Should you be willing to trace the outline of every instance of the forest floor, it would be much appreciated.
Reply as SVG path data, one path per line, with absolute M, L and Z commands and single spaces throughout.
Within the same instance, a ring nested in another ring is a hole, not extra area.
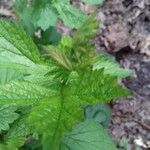
M 150 0 L 106 0 L 102 6 L 97 9 L 97 16 L 100 21 L 101 26 L 95 41 L 96 46 L 98 51 L 105 51 L 113 55 L 122 67 L 132 69 L 134 72 L 134 76 L 124 79 L 123 80 L 124 85 L 133 91 L 133 95 L 128 98 L 113 102 L 112 108 L 113 110 L 112 120 L 111 121 L 109 130 L 116 142 L 119 142 L 121 138 L 126 138 L 129 144 L 129 150 L 133 149 L 133 145 L 139 145 L 142 150 L 146 150 L 150 149 Z M 16 17 L 12 10 L 11 0 L 0 0 L 0 17 L 9 17 L 15 19 Z M 96 8 L 82 5 L 81 8 L 84 9 L 87 13 L 91 11 Z M 66 33 L 69 31 L 67 29 Z

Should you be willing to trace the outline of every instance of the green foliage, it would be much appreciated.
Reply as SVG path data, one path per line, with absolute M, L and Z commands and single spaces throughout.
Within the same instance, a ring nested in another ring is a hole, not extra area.
M 99 123 L 104 127 L 107 128 L 109 124 L 111 117 L 111 110 L 108 105 L 104 104 L 96 104 L 98 105 L 90 106 L 86 106 L 85 111 L 85 118 L 90 119 L 92 119 Z
M 41 31 L 41 38 L 37 40 L 37 43 L 44 44 L 42 45 L 55 44 L 59 44 L 57 43 L 61 40 L 61 36 L 60 33 L 57 32 L 56 27 L 50 26 L 47 30 L 43 31 Z
M 103 127 L 97 123 L 92 120 L 86 120 L 86 121 L 79 124 L 75 127 L 71 133 L 65 135 L 63 139 L 62 144 L 60 149 L 63 150 L 116 150 L 115 146 Z
M 113 65 L 114 70 L 117 69 L 117 75 L 110 71 L 107 65 L 108 62 L 112 62 L 110 58 L 102 63 L 98 62 L 106 56 L 97 56 L 94 45 L 89 42 L 96 34 L 96 30 L 98 27 L 98 22 L 93 14 L 74 34 L 73 37 L 63 37 L 60 43 L 56 45 L 41 46 L 43 52 L 40 52 L 32 40 L 24 31 L 20 26 L 13 22 L 5 20 L 0 20 L 0 70 L 5 69 L 4 74 L 0 76 L 1 80 L 0 87 L 0 102 L 1 106 L 9 105 L 18 108 L 17 110 L 20 117 L 17 119 L 16 109 L 10 108 L 6 111 L 10 112 L 9 117 L 13 116 L 10 120 L 6 120 L 6 126 L 3 130 L 8 130 L 8 124 L 12 124 L 10 130 L 6 133 L 0 146 L 1 150 L 16 150 L 17 148 L 22 146 L 29 136 L 36 133 L 41 141 L 43 149 L 59 150 L 62 141 L 63 143 L 63 150 L 67 150 L 69 148 L 72 150 L 76 147 L 78 149 L 85 149 L 87 145 L 92 150 L 100 148 L 113 150 L 115 147 L 103 128 L 94 122 L 88 121 L 77 126 L 71 133 L 66 135 L 63 140 L 62 138 L 66 131 L 70 131 L 75 124 L 83 120 L 84 116 L 83 110 L 83 106 L 88 105 L 107 102 L 128 95 L 130 92 L 117 83 L 119 76 L 126 76 L 126 72 L 121 70 L 118 65 Z M 47 1 L 33 1 L 33 4 L 37 7 L 41 4 L 42 9 Z M 98 67 L 96 69 L 94 65 L 98 63 Z M 79 144 L 85 146 L 79 148 Z M 78 133 L 84 132 L 83 136 Z M 94 142 L 90 137 L 93 136 Z M 81 141 L 78 144 L 77 140 Z M 63 8 L 66 9 L 67 5 Z M 74 133 L 76 133 L 76 139 Z
M 126 70 L 122 68 L 118 67 L 120 66 L 115 62 L 114 58 L 110 58 L 112 57 L 105 55 L 107 54 L 99 54 L 97 57 L 98 60 L 95 64 L 94 62 L 93 68 L 94 70 L 98 70 L 103 68 L 104 66 L 105 68 L 104 73 L 107 74 L 109 74 L 113 76 L 120 77 L 126 77 L 132 74 L 132 72 L 128 70 Z
M 126 137 L 122 137 L 121 140 L 119 141 L 119 144 L 118 144 L 118 150 L 131 150 L 131 147 L 132 147 L 132 149 L 134 149 L 134 150 L 141 150 L 141 148 L 135 145 L 134 146 L 131 146 L 131 144 L 130 145 Z M 133 148 L 133 147 L 135 147 Z
M 75 6 L 71 4 L 69 0 L 30 0 L 32 1 L 24 0 L 14 0 L 14 9 L 16 13 L 19 17 L 20 22 L 24 28 L 35 40 L 35 42 L 42 44 L 57 44 L 60 40 L 61 35 L 57 32 L 56 28 L 58 20 L 62 20 L 64 24 L 65 25 L 71 28 L 75 28 L 76 29 L 80 27 L 84 22 L 87 18 L 87 15 Z M 95 4 L 97 5 L 102 4 L 102 0 L 81 0 L 84 2 L 90 4 Z M 41 31 L 41 36 L 38 37 L 34 36 L 35 31 Z
M 0 46 L 0 52 L 2 52 L 1 56 L 2 55 L 3 57 L 6 53 L 11 52 L 11 53 L 23 56 L 27 56 L 26 57 L 34 62 L 39 62 L 39 52 L 37 48 L 31 39 L 20 26 L 16 23 L 11 23 L 10 21 L 0 20 L 0 43 L 3 43 Z
M 4 130 L 4 131 L 9 129 L 9 124 L 13 123 L 15 119 L 16 120 L 19 116 L 15 111 L 18 109 L 16 107 L 7 105 L 3 105 L 1 106 L 0 107 L 0 131 Z
M 73 28 L 77 28 L 85 21 L 86 17 L 86 15 L 74 6 L 70 4 L 69 0 L 58 0 L 54 1 L 50 0 L 51 1 L 45 0 L 41 1 L 37 0 L 31 0 L 31 2 L 29 4 L 27 0 L 15 0 L 14 5 L 14 7 L 16 11 L 20 17 L 25 27 L 29 31 L 31 31 L 31 27 L 29 26 L 33 26 L 35 29 L 39 27 L 43 30 L 45 30 L 49 28 L 51 26 L 56 26 L 56 24 L 59 17 L 64 23 L 66 25 Z
M 31 134 L 32 133 L 25 123 L 24 116 L 22 116 L 20 120 L 19 118 L 16 122 L 14 122 L 11 128 L 4 137 L 3 142 L 1 142 L 0 147 L 1 150 L 16 150 L 23 145 L 26 140 L 27 140 L 27 136 Z

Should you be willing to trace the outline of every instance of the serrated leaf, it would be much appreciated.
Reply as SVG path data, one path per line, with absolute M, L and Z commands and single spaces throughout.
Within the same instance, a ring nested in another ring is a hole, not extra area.
M 85 69 L 84 74 L 82 70 L 82 72 L 77 79 L 71 82 L 68 88 L 71 88 L 67 90 L 71 91 L 69 92 L 72 94 L 79 96 L 80 99 L 83 100 L 84 103 L 88 104 L 92 104 L 100 102 L 108 102 L 115 99 L 126 96 L 127 96 L 131 93 L 129 91 L 123 88 L 117 82 L 117 78 L 112 76 L 106 75 L 103 72 L 103 70 L 99 70 L 91 71 L 86 70 Z M 84 101 L 85 100 L 87 101 Z
M 0 104 L 7 104 L 22 105 L 27 105 L 37 103 L 49 97 L 50 98 L 51 96 L 55 96 L 55 94 L 58 93 L 53 90 L 50 90 L 32 83 L 26 82 L 10 82 L 12 83 L 8 83 L 4 85 L 1 85 L 0 88 Z
M 98 61 L 93 64 L 93 70 L 97 70 L 104 69 L 104 73 L 112 76 L 121 77 L 126 77 L 132 74 L 132 71 L 128 70 L 126 70 L 120 67 L 114 59 L 108 55 L 104 54 L 97 54 L 98 56 Z
M 84 21 L 85 21 L 87 17 L 84 13 L 73 6 L 68 3 L 70 2 L 62 1 L 60 2 L 55 4 L 54 6 L 57 10 L 59 14 L 60 19 L 62 19 L 62 20 L 66 26 L 68 26 L 72 28 L 77 28 L 81 26 Z
M 87 16 L 81 11 L 74 6 L 70 4 L 71 3 L 67 0 L 59 1 L 51 1 L 45 0 L 41 1 L 33 0 L 30 2 L 30 4 L 26 2 L 21 2 L 25 5 L 22 9 L 22 4 L 18 1 L 14 2 L 14 5 L 18 14 L 20 15 L 24 25 L 25 25 L 25 28 L 30 32 L 28 33 L 32 32 L 30 30 L 33 24 L 34 26 L 34 30 L 38 28 L 39 27 L 43 30 L 45 30 L 49 28 L 51 26 L 56 26 L 56 23 L 58 19 L 58 17 L 63 20 L 64 24 L 70 27 L 74 28 L 78 28 L 83 22 L 86 18 Z
M 90 44 L 92 43 L 88 43 L 89 41 L 90 40 L 96 36 L 97 30 L 99 26 L 99 23 L 96 18 L 95 14 L 92 15 L 85 20 L 84 21 L 83 23 L 78 30 L 74 33 L 73 40 L 74 47 L 81 47 L 85 48 L 83 47 L 88 46 L 88 48 L 90 48 L 89 45 Z M 88 31 L 90 32 L 87 32 Z
M 37 48 L 30 37 L 26 34 L 22 28 L 16 23 L 6 20 L 0 20 L 0 42 L 4 44 L 1 44 L 0 47 L 0 72 L 4 72 L 0 74 L 0 83 L 3 84 L 8 82 L 9 81 L 23 79 L 24 74 L 25 75 L 36 74 L 46 74 L 47 70 L 46 72 L 47 69 L 41 65 L 35 64 L 35 62 L 39 62 L 40 60 L 40 58 L 39 53 Z
M 64 101 L 63 99 L 62 101 L 61 96 L 57 96 L 52 98 L 50 99 L 52 100 L 45 102 L 47 103 L 40 103 L 40 105 L 33 108 L 31 113 L 28 119 L 29 124 L 35 124 L 36 128 L 34 130 L 39 133 L 45 133 L 47 132 L 47 128 L 50 127 L 49 132 L 50 130 L 49 135 L 54 136 L 55 132 L 59 133 L 60 135 L 66 131 L 67 130 L 72 128 L 72 125 L 79 121 L 83 118 L 83 111 L 80 106 L 80 101 L 76 98 L 78 97 L 65 97 Z M 41 122 L 41 124 L 38 124 L 38 122 Z M 63 100 L 63 105 L 62 103 Z M 73 109 L 70 109 L 71 108 Z
M 112 140 L 108 135 L 104 128 L 99 124 L 95 122 L 92 120 L 86 120 L 86 121 L 79 124 L 75 127 L 73 128 L 72 132 L 65 135 L 62 141 L 61 150 L 116 150 L 116 148 Z
M 22 77 L 24 75 L 45 75 L 49 70 L 49 66 L 41 65 L 36 64 L 24 56 L 18 55 L 8 51 L 2 51 L 4 52 L 0 52 L 0 69 L 6 68 L 4 69 L 8 70 L 6 69 L 11 70 L 12 70 L 19 74 L 20 72 L 20 77 L 22 73 Z
M 32 40 L 18 24 L 12 21 L 4 20 L 0 20 L 0 43 L 4 43 L 0 45 L 0 52 L 5 51 L 9 51 L 18 55 L 22 55 L 26 56 L 26 57 L 34 62 L 38 62 L 40 61 L 39 52 L 36 46 L 33 42 Z
M 102 4 L 104 0 L 81 0 L 84 2 L 88 4 L 95 5 L 101 5 Z
M 1 106 L 0 107 L 0 133 L 2 130 L 5 131 L 9 129 L 9 124 L 13 123 L 15 119 L 16 120 L 19 116 L 20 115 L 15 112 L 17 109 L 15 106 L 5 105 Z

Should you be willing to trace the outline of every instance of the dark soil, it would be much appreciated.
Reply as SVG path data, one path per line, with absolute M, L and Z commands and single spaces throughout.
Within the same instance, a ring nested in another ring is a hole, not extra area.
M 150 149 L 150 0 L 105 0 L 105 2 L 97 11 L 97 16 L 101 23 L 101 27 L 98 33 L 98 35 L 95 41 L 98 50 L 102 51 L 106 51 L 111 54 L 115 56 L 117 61 L 125 68 L 130 68 L 135 72 L 133 76 L 129 78 L 123 80 L 124 85 L 133 91 L 133 95 L 128 98 L 113 102 L 113 113 L 112 120 L 110 126 L 110 132 L 113 136 L 116 142 L 119 142 L 122 137 L 126 137 L 128 141 L 130 146 L 129 150 L 136 145 L 140 145 L 137 139 L 141 139 L 141 149 L 146 150 Z M 16 18 L 11 8 L 11 0 L 0 0 L 0 17 L 7 17 Z M 96 8 L 94 7 L 85 6 L 79 3 L 78 0 L 74 0 L 83 11 L 83 9 L 88 13 L 92 12 Z M 66 30 L 66 35 L 69 31 L 71 30 Z
M 98 10 L 98 17 L 101 22 L 101 26 L 100 33 L 96 40 L 97 49 L 101 50 L 106 51 L 116 56 L 117 61 L 125 68 L 129 68 L 134 70 L 135 74 L 131 77 L 123 80 L 124 85 L 133 91 L 133 96 L 126 99 L 123 99 L 120 101 L 113 102 L 113 115 L 110 127 L 110 132 L 117 142 L 123 137 L 126 137 L 131 145 L 139 145 L 136 141 L 139 138 L 143 140 L 142 149 L 150 149 L 150 0 L 107 0 Z

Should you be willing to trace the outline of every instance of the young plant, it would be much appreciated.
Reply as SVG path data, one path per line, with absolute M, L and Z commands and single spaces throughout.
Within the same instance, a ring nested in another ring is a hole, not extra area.
M 95 16 L 90 16 L 74 34 L 72 37 L 68 36 L 62 37 L 60 44 L 57 45 L 41 46 L 42 51 L 38 49 L 32 40 L 20 26 L 15 22 L 7 20 L 0 20 L 0 117 L 1 115 L 0 123 L 1 139 L 0 150 L 15 150 L 32 140 L 39 141 L 39 149 L 46 150 L 116 150 L 115 146 L 103 127 L 89 118 L 84 121 L 83 106 L 108 102 L 129 95 L 129 91 L 117 83 L 119 78 L 128 76 L 131 73 L 119 67 L 112 58 L 104 54 L 95 52 L 95 46 L 89 41 L 95 37 L 98 27 L 98 23 Z M 28 149 L 33 149 L 34 144 Z

